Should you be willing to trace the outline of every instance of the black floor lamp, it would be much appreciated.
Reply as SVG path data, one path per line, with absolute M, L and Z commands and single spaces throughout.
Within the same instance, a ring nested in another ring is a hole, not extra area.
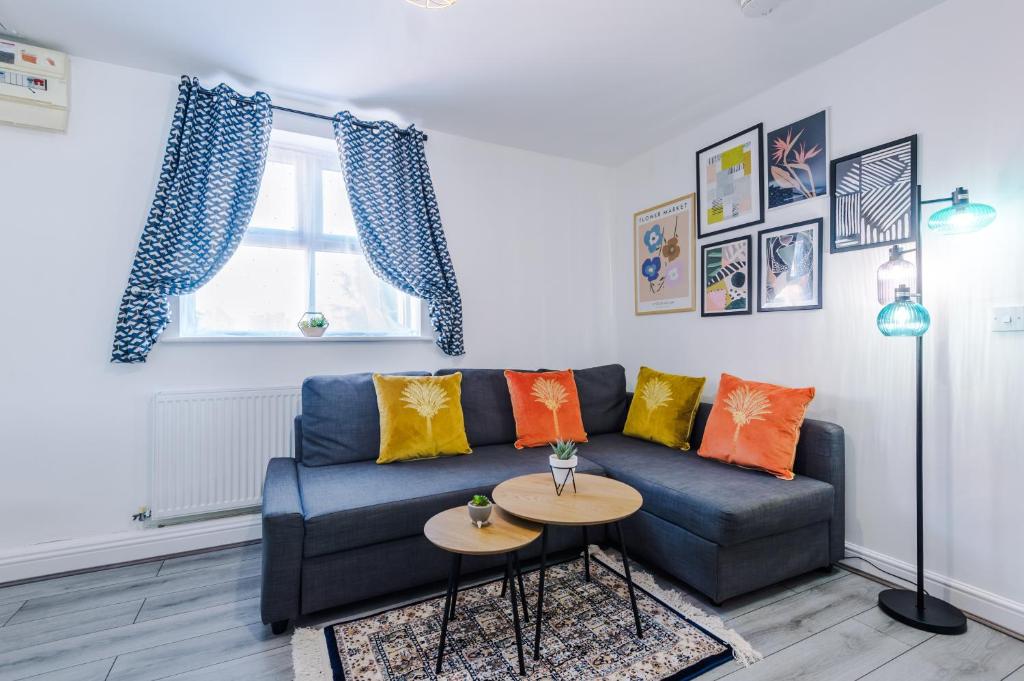
M 995 210 L 987 205 L 970 203 L 967 189 L 957 188 L 949 197 L 922 201 L 920 185 L 916 189 L 917 210 L 916 241 L 914 248 L 891 247 L 889 260 L 879 268 L 877 277 L 879 302 L 885 305 L 878 315 L 877 326 L 884 336 L 914 336 L 916 343 L 916 430 L 917 590 L 889 589 L 879 593 L 879 607 L 893 619 L 915 628 L 935 633 L 952 635 L 965 633 L 967 627 L 965 614 L 950 603 L 926 594 L 924 589 L 923 510 L 923 336 L 930 326 L 930 315 L 921 302 L 922 284 L 922 263 L 920 218 L 922 205 L 950 202 L 951 206 L 933 214 L 928 222 L 929 230 L 943 234 L 958 234 L 978 231 L 995 220 Z M 904 253 L 916 251 L 916 267 L 903 258 Z

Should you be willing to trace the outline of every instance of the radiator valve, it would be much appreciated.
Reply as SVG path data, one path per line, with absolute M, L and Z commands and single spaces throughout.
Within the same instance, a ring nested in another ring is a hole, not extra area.
M 151 509 L 147 506 L 142 506 L 138 508 L 138 512 L 132 515 L 132 520 L 138 522 L 144 522 L 151 518 Z

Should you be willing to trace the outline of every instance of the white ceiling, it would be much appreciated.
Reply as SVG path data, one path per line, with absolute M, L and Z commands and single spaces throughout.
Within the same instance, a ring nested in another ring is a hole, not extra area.
M 0 21 L 25 39 L 80 56 L 167 73 L 225 77 L 240 84 L 326 105 L 341 102 L 360 110 L 388 110 L 405 122 L 501 144 L 605 164 L 616 164 L 673 136 L 695 122 L 728 107 L 937 4 L 943 0 L 789 0 L 765 20 L 741 16 L 737 0 L 463 0 L 448 10 L 422 10 L 400 0 L 0 0 Z

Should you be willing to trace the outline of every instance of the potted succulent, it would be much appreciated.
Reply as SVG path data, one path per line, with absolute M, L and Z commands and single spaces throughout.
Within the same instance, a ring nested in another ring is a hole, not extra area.
M 329 326 L 329 323 L 324 315 L 319 312 L 306 312 L 300 320 L 297 325 L 303 335 L 307 337 L 319 337 L 323 336 Z
M 488 497 L 484 495 L 474 495 L 468 504 L 468 510 L 471 521 L 479 528 L 489 523 L 489 518 L 491 514 L 493 506 Z
M 560 439 L 551 445 L 553 453 L 548 457 L 556 489 L 556 493 L 560 494 L 571 475 L 575 492 L 575 484 L 574 471 L 578 464 L 577 447 L 573 440 L 564 441 Z

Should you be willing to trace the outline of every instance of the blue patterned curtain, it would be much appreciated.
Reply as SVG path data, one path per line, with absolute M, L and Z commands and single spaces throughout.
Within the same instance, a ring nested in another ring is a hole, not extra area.
M 118 314 L 111 361 L 129 363 L 143 362 L 169 320 L 168 296 L 192 293 L 206 283 L 219 271 L 235 251 L 244 234 L 254 208 L 265 163 L 272 119 L 269 97 L 264 92 L 243 98 L 223 83 L 210 91 L 201 87 L 197 79 L 182 77 L 176 106 L 156 194 L 142 234 Z
M 461 299 L 445 236 L 424 150 L 424 135 L 411 127 L 404 130 L 389 122 L 361 122 L 346 111 L 335 116 L 334 130 L 361 247 L 372 271 L 380 278 L 402 291 L 426 301 L 436 336 L 436 344 L 445 353 L 452 356 L 464 354 Z

